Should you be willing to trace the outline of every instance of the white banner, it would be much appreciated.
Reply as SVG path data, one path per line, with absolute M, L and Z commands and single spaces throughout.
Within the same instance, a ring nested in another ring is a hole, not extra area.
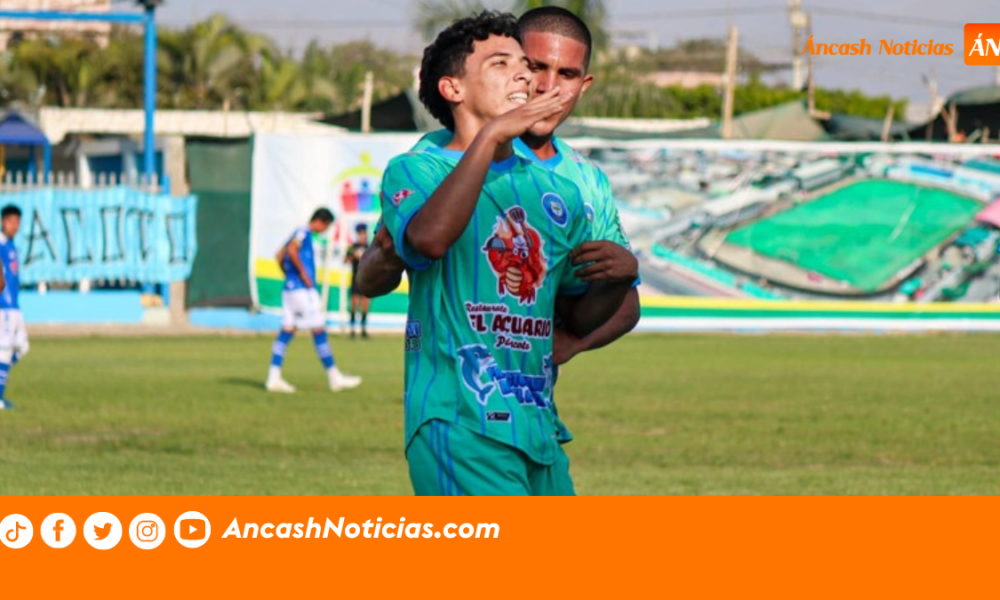
M 383 170 L 391 158 L 408 150 L 420 139 L 418 134 L 333 135 L 327 136 L 288 134 L 259 134 L 254 139 L 250 244 L 250 279 L 254 303 L 259 306 L 275 306 L 274 299 L 260 289 L 261 281 L 279 277 L 280 273 L 275 272 L 274 255 L 296 227 L 304 225 L 315 210 L 324 206 L 332 211 L 338 219 L 330 234 L 335 247 L 342 247 L 350 241 L 355 223 L 375 221 L 380 213 L 378 195 Z

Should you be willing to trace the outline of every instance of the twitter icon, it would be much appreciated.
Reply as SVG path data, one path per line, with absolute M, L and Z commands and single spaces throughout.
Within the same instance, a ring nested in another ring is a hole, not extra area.
M 115 515 L 105 512 L 100 512 L 91 515 L 86 521 L 83 530 L 85 539 L 90 546 L 99 550 L 108 550 L 115 547 L 121 540 L 123 532 L 121 523 Z

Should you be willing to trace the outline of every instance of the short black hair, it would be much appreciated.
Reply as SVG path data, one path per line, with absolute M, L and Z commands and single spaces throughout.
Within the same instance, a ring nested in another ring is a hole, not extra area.
M 454 131 L 455 124 L 450 105 L 439 92 L 438 85 L 441 78 L 449 76 L 460 76 L 464 73 L 465 59 L 474 52 L 474 42 L 484 41 L 493 35 L 512 38 L 520 43 L 520 37 L 516 18 L 511 14 L 485 10 L 476 15 L 458 20 L 439 34 L 435 41 L 425 48 L 422 59 L 419 86 L 419 97 L 430 113 L 448 129 Z
M 326 224 L 333 223 L 335 218 L 333 214 L 329 209 L 325 208 L 318 208 L 313 214 L 310 220 L 310 222 L 318 220 Z
M 16 216 L 21 217 L 22 213 L 21 209 L 17 206 L 12 204 L 8 204 L 0 210 L 0 220 L 7 218 L 9 216 Z
M 547 6 L 530 10 L 524 13 L 518 21 L 519 30 L 522 37 L 529 32 L 541 32 L 555 34 L 575 40 L 586 46 L 585 68 L 589 68 L 593 43 L 591 32 L 585 23 L 575 14 L 564 8 L 553 6 Z

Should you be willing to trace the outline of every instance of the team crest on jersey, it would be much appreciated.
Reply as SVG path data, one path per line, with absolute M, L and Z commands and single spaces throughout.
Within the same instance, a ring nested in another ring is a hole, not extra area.
M 525 210 L 519 206 L 507 210 L 504 218 L 498 217 L 491 236 L 483 248 L 493 271 L 498 278 L 498 292 L 500 296 L 509 295 L 518 298 L 519 304 L 531 305 L 535 302 L 537 289 L 541 286 L 547 270 L 542 241 L 537 231 L 529 225 Z
M 401 204 L 404 201 L 408 198 L 413 194 L 413 190 L 407 189 L 402 189 L 394 194 L 392 197 L 392 204 L 398 208 Z
M 553 222 L 560 226 L 565 226 L 569 219 L 568 209 L 562 198 L 557 194 L 549 192 L 542 195 L 541 202 L 544 209 Z

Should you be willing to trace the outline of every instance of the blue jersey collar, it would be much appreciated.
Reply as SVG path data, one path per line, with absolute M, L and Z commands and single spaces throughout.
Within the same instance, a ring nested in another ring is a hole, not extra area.
M 514 141 L 515 152 L 519 153 L 525 158 L 533 162 L 550 170 L 552 170 L 562 162 L 564 153 L 560 140 L 553 136 L 552 141 L 556 154 L 548 159 L 543 160 L 538 158 L 532 149 L 519 138 Z

